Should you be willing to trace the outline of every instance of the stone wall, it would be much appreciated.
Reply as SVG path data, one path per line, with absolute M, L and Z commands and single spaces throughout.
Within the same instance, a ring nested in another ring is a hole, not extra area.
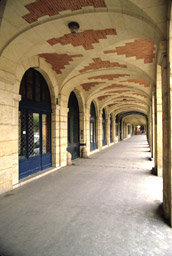
M 18 183 L 18 107 L 20 96 L 16 92 L 16 80 L 15 76 L 7 72 L 0 71 L 0 193 L 10 190 L 14 184 Z

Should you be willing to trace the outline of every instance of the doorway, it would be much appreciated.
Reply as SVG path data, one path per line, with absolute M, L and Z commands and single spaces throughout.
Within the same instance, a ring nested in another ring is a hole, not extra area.
M 47 83 L 43 77 L 39 72 L 32 68 L 26 71 L 22 79 L 20 87 L 20 95 L 23 97 L 19 104 L 19 179 L 21 179 L 39 171 L 46 169 L 52 166 L 51 155 L 51 102 L 50 95 Z
M 97 149 L 96 136 L 96 113 L 94 104 L 92 101 L 90 111 L 90 151 L 92 151 L 96 149 Z
M 114 142 L 113 141 L 112 126 L 113 128 L 112 118 L 112 114 L 110 114 L 110 143 Z
M 102 119 L 102 146 L 105 146 L 107 144 L 106 137 L 106 120 L 105 115 L 105 111 L 103 108 Z
M 79 110 L 78 101 L 74 92 L 73 91 L 70 95 L 68 105 L 69 110 L 68 115 L 68 152 L 70 152 L 72 156 L 72 159 L 78 158 L 80 155 L 80 149 L 79 130 Z

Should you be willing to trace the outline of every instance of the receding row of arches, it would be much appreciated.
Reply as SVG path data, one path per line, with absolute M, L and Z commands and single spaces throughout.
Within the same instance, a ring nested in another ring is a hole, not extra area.
M 52 109 L 51 98 L 48 86 L 42 74 L 32 68 L 26 71 L 21 81 L 20 90 L 21 100 L 19 104 L 19 178 L 21 179 L 36 172 L 46 169 L 52 166 L 52 148 L 51 146 L 53 143 L 51 123 L 52 117 Z M 102 147 L 107 145 L 107 139 L 111 144 L 113 141 L 114 130 L 116 130 L 115 138 L 119 136 L 122 140 L 122 122 L 117 122 L 113 119 L 112 112 L 109 116 L 109 121 L 108 119 L 104 108 L 102 109 L 101 120 L 102 131 L 101 134 L 102 139 L 98 141 L 98 131 L 100 123 L 98 120 L 94 101 L 90 102 L 89 121 L 89 151 L 95 151 L 100 143 Z M 69 95 L 68 102 L 67 127 L 67 151 L 71 153 L 72 159 L 80 157 L 81 153 L 81 146 L 85 146 L 86 143 L 81 143 L 84 135 L 84 129 L 81 129 L 80 124 L 80 108 L 77 96 L 73 90 Z M 128 125 L 128 130 L 127 135 L 132 135 L 130 125 Z M 109 127 L 107 124 L 109 122 Z

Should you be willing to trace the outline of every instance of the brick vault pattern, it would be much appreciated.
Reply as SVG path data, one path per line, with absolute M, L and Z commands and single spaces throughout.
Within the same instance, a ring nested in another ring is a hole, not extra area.
M 92 82 L 88 83 L 85 83 L 81 84 L 82 88 L 86 91 L 88 91 L 92 88 L 99 84 L 101 84 L 101 82 Z
M 126 92 L 132 92 L 129 90 L 114 90 L 116 91 L 111 91 L 107 93 L 115 94 L 113 93 L 118 94 Z
M 45 59 L 47 63 L 51 64 L 51 65 L 53 69 L 57 74 L 61 74 L 62 73 L 61 70 L 64 69 L 65 69 L 65 65 L 69 65 L 71 63 L 68 63 L 73 61 L 73 58 L 80 57 L 84 56 L 80 54 L 76 55 L 61 54 L 53 53 L 45 53 L 43 54 L 39 54 L 39 56 L 44 58 Z
M 134 88 L 131 86 L 119 84 L 111 84 L 113 85 L 106 86 L 106 87 L 101 89 L 101 91 L 107 90 L 108 89 L 121 88 Z
M 139 93 L 132 93 L 132 95 L 140 96 L 141 97 L 146 98 L 148 97 Z
M 107 36 L 110 35 L 115 35 L 117 34 L 115 29 L 112 29 L 108 28 L 110 29 L 98 30 L 85 30 L 84 32 L 80 32 L 76 34 L 71 34 L 73 33 L 66 34 L 63 36 L 62 37 L 49 39 L 47 42 L 52 46 L 59 43 L 62 45 L 65 45 L 72 44 L 74 47 L 81 46 L 86 50 L 89 50 L 94 49 L 93 44 L 94 43 L 99 43 L 99 40 L 102 39 L 107 39 Z
M 101 101 L 105 99 L 111 95 L 104 95 L 97 98 L 99 99 L 97 100 Z
M 115 78 L 125 77 L 126 76 L 131 76 L 128 74 L 104 74 L 106 75 L 101 75 L 88 78 L 89 80 L 92 79 L 101 79 L 104 80 L 102 79 L 113 80 Z
M 90 0 L 70 0 L 66 1 L 60 0 L 38 0 L 36 1 L 26 5 L 25 6 L 29 12 L 29 13 L 22 17 L 29 23 L 32 23 L 38 20 L 39 18 L 47 15 L 50 16 L 58 15 L 60 12 L 68 10 L 75 11 L 81 9 L 84 7 L 92 6 L 95 8 L 105 8 L 106 6 L 104 0 L 98 0 L 94 1 Z
M 113 104 L 109 104 L 108 107 L 111 107 L 115 105 L 115 103 L 111 103 Z
M 144 59 L 144 63 L 152 63 L 155 56 L 154 51 L 155 51 L 155 47 L 153 42 L 149 40 L 145 39 L 138 39 L 133 42 L 127 43 L 126 42 L 125 46 L 118 47 L 114 50 L 105 51 L 104 53 L 107 54 L 116 53 L 119 55 L 124 55 L 127 57 L 136 57 L 136 59 Z
M 89 63 L 89 65 L 84 67 L 83 69 L 79 71 L 80 73 L 85 72 L 90 70 L 94 70 L 102 68 L 109 68 L 114 67 L 127 68 L 127 65 L 122 65 L 117 62 L 113 62 L 113 63 L 109 61 L 102 61 L 101 58 L 93 58 L 93 63 Z
M 141 85 L 144 85 L 144 87 L 148 87 L 151 85 L 149 83 L 143 80 L 137 79 L 129 79 L 121 82 L 126 82 L 137 83 Z

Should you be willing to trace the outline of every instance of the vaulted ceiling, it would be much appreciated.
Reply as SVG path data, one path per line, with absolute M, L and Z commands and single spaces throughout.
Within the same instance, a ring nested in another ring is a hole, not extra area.
M 106 107 L 111 112 L 117 113 L 128 111 L 137 111 L 148 115 L 151 102 L 151 93 L 155 85 L 156 69 L 156 61 L 159 42 L 166 39 L 167 5 L 168 1 L 164 0 L 60 0 L 8 0 L 0 2 L 1 11 L 0 44 L 0 68 L 2 68 L 5 59 L 9 59 L 14 65 L 32 56 L 38 56 L 49 65 L 55 74 L 59 90 L 63 89 L 63 93 L 77 89 L 83 94 L 86 104 L 93 100 L 97 101 L 100 107 Z M 68 27 L 68 22 L 75 21 L 79 23 L 80 27 L 77 34 L 72 34 Z M 127 119 L 134 121 L 133 115 L 130 115 Z

